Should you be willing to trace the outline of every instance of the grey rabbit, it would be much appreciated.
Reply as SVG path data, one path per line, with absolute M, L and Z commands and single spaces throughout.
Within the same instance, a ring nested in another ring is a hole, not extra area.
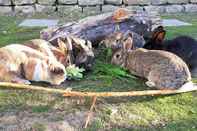
M 122 43 L 122 47 L 114 51 L 113 54 L 111 62 L 112 64 L 119 65 L 122 67 L 127 69 L 132 73 L 137 76 L 148 79 L 147 80 L 146 85 L 150 87 L 154 87 L 158 89 L 177 89 L 183 87 L 185 87 L 186 83 L 192 83 L 191 80 L 191 75 L 189 71 L 188 67 L 183 60 L 174 54 L 166 51 L 156 50 L 149 50 L 141 48 L 135 49 L 133 49 L 133 41 L 132 34 L 130 34 L 126 40 Z

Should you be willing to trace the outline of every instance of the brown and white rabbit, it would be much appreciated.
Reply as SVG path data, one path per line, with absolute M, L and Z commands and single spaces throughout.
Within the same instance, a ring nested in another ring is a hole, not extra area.
M 12 82 L 17 83 L 30 84 L 30 81 L 40 81 L 47 82 L 53 85 L 58 85 L 62 83 L 66 78 L 66 73 L 64 65 L 59 62 L 55 59 L 51 58 L 40 52 L 36 50 L 26 46 L 18 44 L 11 44 L 13 45 L 8 45 L 4 47 L 0 48 L 0 81 L 5 82 Z
M 133 41 L 132 34 L 125 40 L 126 41 L 122 43 L 123 45 L 121 48 L 113 52 L 113 56 L 111 62 L 112 64 L 119 65 L 127 69 L 132 73 L 137 76 L 144 78 L 145 78 L 149 81 L 146 82 L 147 86 L 151 87 L 155 87 L 158 89 L 177 89 L 186 86 L 182 86 L 187 83 L 191 83 L 191 75 L 187 66 L 183 60 L 177 56 L 169 52 L 157 50 L 149 50 L 141 48 L 131 50 L 133 45 Z
M 66 67 L 72 64 L 73 64 L 72 55 L 73 54 L 70 54 L 69 50 L 72 50 L 69 48 L 72 48 L 72 45 L 67 45 L 70 43 L 64 43 L 62 40 L 58 39 L 58 46 L 56 47 L 52 45 L 52 44 L 45 40 L 39 39 L 35 39 L 27 41 L 23 44 L 26 46 L 30 47 L 39 51 L 43 53 L 51 58 L 52 58 L 56 59 Z

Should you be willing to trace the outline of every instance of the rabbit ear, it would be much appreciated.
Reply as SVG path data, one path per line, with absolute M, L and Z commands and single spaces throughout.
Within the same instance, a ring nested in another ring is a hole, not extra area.
M 158 27 L 153 31 L 152 38 L 154 40 L 157 42 L 162 42 L 164 40 L 166 32 L 163 27 L 164 26 L 160 26 Z
M 123 49 L 127 51 L 132 49 L 133 47 L 133 42 L 132 33 L 129 33 L 129 35 L 125 42 L 123 44 Z
M 57 42 L 58 40 L 58 44 L 59 48 L 62 52 L 67 52 L 67 50 L 68 50 L 66 45 L 62 40 L 58 38 Z

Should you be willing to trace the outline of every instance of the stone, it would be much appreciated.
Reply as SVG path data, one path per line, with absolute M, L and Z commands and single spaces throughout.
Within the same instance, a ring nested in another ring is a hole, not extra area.
M 39 5 L 40 4 L 47 5 L 54 5 L 56 1 L 57 0 L 38 0 Z
M 181 5 L 169 5 L 167 6 L 166 7 L 166 12 L 169 13 L 176 13 L 183 12 L 184 11 L 184 7 Z
M 126 6 L 125 8 L 132 11 L 141 11 L 139 12 L 143 11 L 143 7 L 139 6 Z
M 151 4 L 151 0 L 123 0 L 124 4 L 129 5 L 150 5 Z
M 55 6 L 45 5 L 41 5 L 37 4 L 35 5 L 36 11 L 36 12 L 49 14 L 54 13 L 54 12 L 56 9 L 56 7 Z
M 188 23 L 175 19 L 163 19 L 162 21 L 162 25 L 167 26 L 188 26 L 193 24 Z
M 0 5 L 11 5 L 11 0 L 0 0 Z
M 197 12 L 197 5 L 195 4 L 186 4 L 188 5 L 184 5 L 185 9 L 185 12 Z
M 168 3 L 173 4 L 181 4 L 188 3 L 190 1 L 188 0 L 168 0 Z
M 122 0 L 105 0 L 104 2 L 107 4 L 120 5 L 122 4 Z
M 58 0 L 58 3 L 61 4 L 67 4 L 65 5 L 73 4 L 77 4 L 78 1 L 76 0 Z
M 150 12 L 156 12 L 162 14 L 160 13 L 165 13 L 165 6 L 154 6 L 150 5 L 152 6 L 146 6 L 144 7 L 145 11 Z
M 151 3 L 153 5 L 161 5 L 169 3 L 168 2 L 168 0 L 152 0 Z
M 12 7 L 6 6 L 1 6 L 0 9 L 0 14 L 3 15 L 11 14 L 12 12 Z
M 46 131 L 75 131 L 78 129 L 76 129 L 72 126 L 68 123 L 70 122 L 65 121 L 61 121 L 59 122 L 50 122 L 46 124 Z
M 103 5 L 102 8 L 102 12 L 112 12 L 119 8 L 118 6 L 110 5 Z
M 19 24 L 20 28 L 21 26 L 30 27 L 43 27 L 56 26 L 57 25 L 59 20 L 53 20 L 49 19 L 51 20 L 47 19 L 27 19 L 23 21 Z
M 70 6 L 66 5 L 68 6 L 64 5 L 66 6 L 60 6 L 56 7 L 58 8 L 57 14 L 58 12 L 58 15 L 63 17 L 66 16 L 66 18 L 68 21 L 77 20 L 77 18 L 80 18 L 82 14 L 82 8 L 76 5 L 77 6 Z
M 81 6 L 95 5 L 103 5 L 104 4 L 104 0 L 78 0 L 78 4 Z
M 82 12 L 86 15 L 95 15 L 100 13 L 101 11 L 99 4 L 98 6 L 91 6 L 83 7 L 83 11 Z
M 15 6 L 15 13 L 27 15 L 34 14 L 35 12 L 35 7 L 30 5 L 26 6 Z
M 191 3 L 197 3 L 197 0 L 190 0 Z
M 14 5 L 19 5 L 32 4 L 36 3 L 36 0 L 12 0 Z

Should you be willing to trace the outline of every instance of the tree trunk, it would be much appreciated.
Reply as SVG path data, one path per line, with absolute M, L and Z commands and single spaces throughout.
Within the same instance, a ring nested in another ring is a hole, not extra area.
M 71 34 L 76 36 L 77 37 L 84 39 L 90 40 L 93 44 L 93 46 L 96 45 L 108 35 L 117 31 L 124 33 L 128 31 L 134 32 L 145 38 L 149 37 L 150 33 L 153 29 L 155 27 L 162 24 L 159 17 L 155 15 L 151 15 L 145 12 L 132 12 L 121 8 L 111 13 L 105 13 L 100 15 L 87 17 L 77 22 L 69 23 L 58 27 L 45 29 L 41 32 L 41 38 L 49 41 L 53 43 L 53 44 L 57 44 L 56 43 L 57 38 L 65 38 L 69 35 Z

